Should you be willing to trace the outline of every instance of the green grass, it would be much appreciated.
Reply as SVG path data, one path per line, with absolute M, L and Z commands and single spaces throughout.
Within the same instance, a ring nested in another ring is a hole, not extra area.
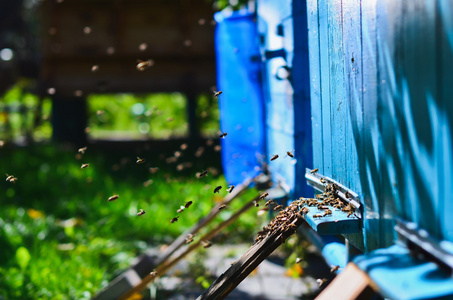
M 0 294 L 9 299 L 88 299 L 103 287 L 123 269 L 129 266 L 132 260 L 147 248 L 170 242 L 196 222 L 227 194 L 223 189 L 219 196 L 213 194 L 214 187 L 218 185 L 227 186 L 224 177 L 210 175 L 199 180 L 194 174 L 211 166 L 218 166 L 218 157 L 211 156 L 198 158 L 184 153 L 179 162 L 193 161 L 193 168 L 179 172 L 175 170 L 177 164 L 164 164 L 158 158 L 160 154 L 151 152 L 118 152 L 113 149 L 88 149 L 82 159 L 76 159 L 77 149 L 48 146 L 23 148 L 0 148 L 0 174 L 8 173 L 17 177 L 18 181 L 14 184 L 0 180 Z M 215 242 L 251 241 L 257 228 L 256 210 L 242 216 L 234 225 L 227 228 Z M 176 210 L 187 201 L 194 201 L 193 205 L 181 214 L 178 222 L 171 224 L 170 220 L 177 215 Z M 254 196 L 258 191 L 250 190 L 232 207 L 237 207 Z M 121 197 L 115 202 L 107 202 L 108 197 L 116 193 Z M 139 165 L 135 163 L 137 155 L 146 159 L 146 163 Z M 228 217 L 232 209 L 223 211 L 217 220 Z M 152 175 L 147 169 L 152 166 L 161 168 Z M 140 217 L 135 214 L 141 208 L 147 213 Z M 87 169 L 80 169 L 81 163 L 91 163 Z M 143 183 L 150 179 L 154 182 L 146 187 Z

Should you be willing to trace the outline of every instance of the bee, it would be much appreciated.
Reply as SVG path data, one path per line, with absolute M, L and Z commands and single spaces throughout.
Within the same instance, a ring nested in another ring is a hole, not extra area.
M 207 176 L 208 172 L 208 170 L 206 170 L 198 174 L 198 178 L 201 178 Z
M 110 196 L 108 199 L 109 202 L 117 200 L 119 197 L 119 195 L 112 195 L 114 196 Z
M 316 168 L 312 170 L 311 169 L 310 173 L 313 174 L 317 173 L 319 170 L 319 168 Z
M 143 209 L 139 209 L 139 212 L 137 212 L 137 216 L 141 216 L 145 214 L 145 211 Z
M 172 223 L 176 223 L 174 222 L 178 221 L 179 216 L 172 218 L 170 222 Z
M 204 246 L 203 244 L 204 249 L 205 248 L 208 248 L 212 246 L 212 243 L 209 241 L 203 241 Z
M 296 258 L 296 259 L 295 263 L 298 264 L 304 259 L 300 258 Z
M 227 205 L 225 204 L 221 204 L 223 205 L 220 205 L 218 210 L 222 210 L 222 209 L 226 208 Z
M 321 278 L 323 279 L 317 279 L 318 286 L 320 287 L 328 280 L 325 278 Z
M 186 238 L 186 240 L 185 244 L 189 244 L 189 243 L 193 242 L 194 239 L 192 238 Z
M 273 208 L 274 211 L 280 210 L 284 207 L 282 205 L 278 205 Z
M 257 201 L 253 201 L 255 207 L 259 207 L 259 203 Z
M 340 266 L 338 265 L 336 266 L 332 265 L 331 268 L 330 272 L 333 273 L 337 271 L 338 269 L 339 271 Z
M 344 193 L 345 197 L 346 198 L 352 198 L 352 195 L 347 191 Z
M 153 174 L 158 172 L 159 170 L 159 168 L 157 167 L 150 167 L 149 170 L 150 173 Z
M 312 216 L 314 217 L 312 218 L 320 218 L 324 216 L 320 214 L 316 214 Z
M 270 194 L 266 192 L 267 193 L 263 193 L 263 194 L 259 196 L 259 200 L 261 200 L 265 198 Z
M 6 177 L 6 182 L 10 182 L 14 177 L 15 176 L 6 174 L 7 178 Z
M 218 193 L 222 187 L 223 186 L 218 186 L 214 189 L 214 193 Z
M 223 133 L 220 135 L 219 134 L 219 138 L 225 138 L 227 135 L 227 133 L 225 132 Z
M 214 90 L 214 97 L 217 97 L 219 96 L 224 92 L 220 91 L 215 92 Z
M 309 210 L 307 207 L 303 207 L 305 208 L 302 208 L 301 212 L 303 213 L 301 214 L 306 214 L 310 211 Z
M 320 178 L 320 182 L 322 183 L 326 183 L 326 180 L 324 178 Z
M 287 156 L 292 157 L 290 158 L 294 158 L 294 156 L 292 152 L 296 151 L 294 150 L 292 151 L 288 151 L 286 152 Z
M 83 164 L 81 165 L 81 169 L 85 169 L 85 168 L 89 167 L 89 163 L 85 163 L 87 164 Z
M 185 203 L 185 208 L 188 208 L 192 205 L 193 201 L 189 201 Z
M 136 164 L 141 164 L 145 162 L 145 159 L 138 157 L 137 158 Z
M 138 64 L 136 66 L 137 70 L 142 71 L 146 70 L 149 66 L 150 67 L 154 65 L 154 61 L 150 59 L 150 60 L 145 61 L 141 60 L 137 60 Z
M 78 153 L 84 154 L 86 152 L 87 148 L 88 147 L 82 147 L 84 148 L 79 148 L 78 151 Z
M 236 186 L 232 185 L 227 189 L 228 193 L 231 193 L 235 187 Z
M 275 202 L 273 201 L 275 200 L 269 199 L 271 200 L 268 200 L 265 204 L 266 207 Z
M 155 271 L 153 271 L 149 274 L 154 277 L 156 277 L 158 274 L 158 272 L 154 270 Z
M 332 215 L 332 211 L 329 209 L 325 210 L 325 211 L 323 215 L 323 217 L 330 215 Z
M 182 213 L 184 211 L 185 207 L 183 206 L 181 206 L 180 209 L 177 210 L 177 213 Z
M 270 160 L 271 161 L 277 160 L 276 159 L 280 156 L 277 154 L 273 156 L 272 156 Z

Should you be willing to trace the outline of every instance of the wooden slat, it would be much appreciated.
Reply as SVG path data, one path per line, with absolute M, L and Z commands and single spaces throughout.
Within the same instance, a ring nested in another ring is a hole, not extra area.
M 292 226 L 286 226 L 282 225 L 261 240 L 251 246 L 241 258 L 224 273 L 218 277 L 210 287 L 201 295 L 196 300 L 211 299 L 223 299 L 238 285 L 265 259 L 291 235 L 295 232 L 297 228 L 303 223 L 303 217 L 299 214 L 294 214 L 288 218 Z M 276 220 L 285 213 L 281 212 L 274 220 Z M 290 206 L 285 209 L 285 211 L 289 211 Z

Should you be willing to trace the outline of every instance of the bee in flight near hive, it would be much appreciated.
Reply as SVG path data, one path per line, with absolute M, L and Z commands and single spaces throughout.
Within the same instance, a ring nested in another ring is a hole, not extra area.
M 112 195 L 114 196 L 110 196 L 108 199 L 109 202 L 117 200 L 119 197 L 119 195 Z
M 227 132 L 222 133 L 220 136 L 219 134 L 219 138 L 225 138 L 227 136 Z
M 187 203 L 186 201 L 185 208 L 188 208 L 192 205 L 193 201 L 188 201 Z
M 266 192 L 267 193 L 263 193 L 263 194 L 259 196 L 259 200 L 261 200 L 265 198 L 270 194 Z
M 138 64 L 136 66 L 137 70 L 142 71 L 143 71 L 149 67 L 153 66 L 154 65 L 154 61 L 150 59 L 150 60 L 145 61 L 141 60 L 137 60 Z
M 269 199 L 271 200 L 268 200 L 265 204 L 266 207 L 275 202 L 273 201 L 275 200 Z
M 137 216 L 141 216 L 145 214 L 145 211 L 143 209 L 139 209 L 139 212 L 137 212 Z
M 288 156 L 292 158 L 294 158 L 294 154 L 293 153 L 295 150 L 291 151 L 288 151 L 286 152 L 287 156 Z
M 181 206 L 180 209 L 177 210 L 177 213 L 182 213 L 184 211 L 185 207 L 186 206 Z
M 218 193 L 222 187 L 223 186 L 218 186 L 214 189 L 214 193 Z
M 208 172 L 208 170 L 206 170 L 198 174 L 198 178 L 201 178 L 207 176 Z
M 227 189 L 228 193 L 231 193 L 233 190 L 235 186 L 233 185 L 232 185 Z
M 172 223 L 176 223 L 174 222 L 178 221 L 179 216 L 172 218 L 170 222 Z
M 17 178 L 12 175 L 10 175 L 6 174 L 7 178 L 6 177 L 6 182 L 9 182 L 14 183 L 19 179 Z
M 316 168 L 312 170 L 311 169 L 310 173 L 313 174 L 317 173 L 319 170 L 320 169 Z
M 88 147 L 82 147 L 84 148 L 79 148 L 78 151 L 78 153 L 84 154 L 86 152 L 87 148 Z
M 208 248 L 211 247 L 212 243 L 209 241 L 202 241 L 204 245 L 203 246 L 204 248 Z
M 273 156 L 272 156 L 270 160 L 271 161 L 277 160 L 276 159 L 280 156 L 277 154 Z
M 137 164 L 141 164 L 145 162 L 145 159 L 138 157 L 137 158 L 136 164 L 137 162 Z
M 333 273 L 337 271 L 338 269 L 339 271 L 340 266 L 338 265 L 336 266 L 332 265 L 331 268 L 330 272 Z
M 327 283 L 327 279 L 325 278 L 321 279 L 318 279 L 316 280 L 320 288 L 326 281 Z
M 214 90 L 214 97 L 217 97 L 219 96 L 224 92 L 220 91 L 215 92 Z
M 83 164 L 81 165 L 81 169 L 85 169 L 85 168 L 89 167 L 89 163 L 85 163 L 87 164 Z
M 282 205 L 278 205 L 276 206 L 275 206 L 273 210 L 275 211 L 280 210 L 284 207 Z
M 158 274 L 158 272 L 156 271 L 152 271 L 150 274 L 151 276 L 156 277 Z

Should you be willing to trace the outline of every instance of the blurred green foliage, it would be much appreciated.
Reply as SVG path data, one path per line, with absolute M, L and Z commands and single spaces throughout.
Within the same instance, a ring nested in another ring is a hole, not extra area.
M 0 173 L 15 175 L 19 180 L 14 184 L 1 179 L 0 187 L 0 294 L 8 299 L 87 299 L 91 297 L 117 275 L 121 269 L 127 268 L 133 259 L 149 247 L 171 242 L 196 222 L 227 194 L 224 188 L 220 194 L 214 194 L 213 190 L 216 185 L 228 186 L 222 175 L 215 176 L 215 168 L 219 168 L 219 157 L 209 152 L 200 158 L 193 157 L 190 146 L 180 157 L 178 163 L 188 161 L 193 162 L 193 167 L 177 172 L 176 164 L 166 164 L 164 158 L 174 153 L 158 153 L 144 150 L 133 152 L 89 147 L 83 157 L 78 156 L 76 149 L 50 145 L 24 148 L 6 147 L 0 148 Z M 257 224 L 256 210 L 251 210 L 213 240 L 214 243 L 252 242 L 254 232 L 261 224 Z M 232 211 L 256 195 L 257 191 L 251 189 L 220 214 L 215 223 L 231 215 Z M 187 201 L 193 201 L 193 205 L 180 214 L 179 221 L 171 224 L 170 220 L 177 215 L 176 210 Z M 209 175 L 201 179 L 195 178 L 195 173 L 210 167 Z M 136 155 L 146 159 L 145 164 L 135 164 Z M 108 197 L 114 194 L 121 196 L 114 202 L 107 202 Z M 149 172 L 149 167 L 158 167 L 159 171 L 153 174 Z M 91 163 L 87 169 L 80 169 L 81 163 Z M 135 215 L 140 208 L 147 212 L 142 216 Z

